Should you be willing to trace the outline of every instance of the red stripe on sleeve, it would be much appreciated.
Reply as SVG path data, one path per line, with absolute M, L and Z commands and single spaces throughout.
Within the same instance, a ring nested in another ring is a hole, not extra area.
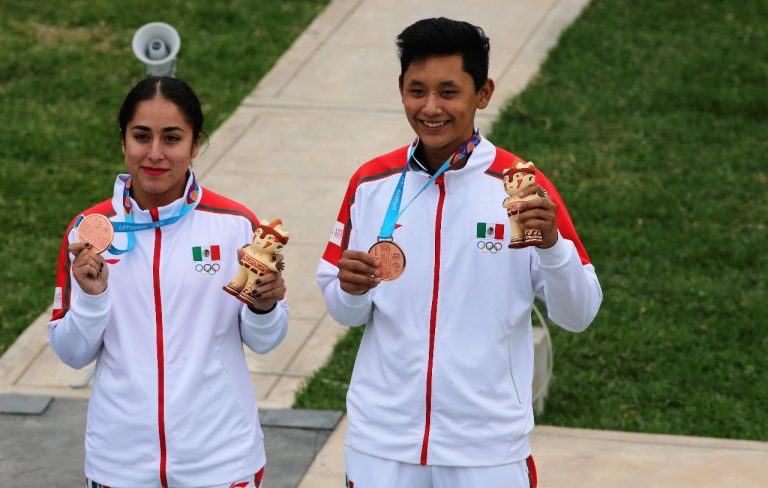
M 254 231 L 259 224 L 259 220 L 253 212 L 247 207 L 237 202 L 212 191 L 205 187 L 202 187 L 203 193 L 200 201 L 195 210 L 216 213 L 234 215 L 238 215 L 245 218 L 250 222 L 252 231 Z
M 59 250 L 55 281 L 55 295 L 61 294 L 59 303 L 54 298 L 54 307 L 50 321 L 58 320 L 64 317 L 70 308 L 71 292 L 72 285 L 70 272 L 72 264 L 68 250 L 69 240 L 69 236 L 76 222 L 82 214 L 84 216 L 98 213 L 110 217 L 114 216 L 115 214 L 110 200 L 105 200 L 83 212 L 71 220 L 67 227 Z
M 58 320 L 64 317 L 69 309 L 71 294 L 71 277 L 70 272 L 72 264 L 68 250 L 69 240 L 69 234 L 74 224 L 74 219 L 67 228 L 59 251 L 56 271 L 55 284 L 55 292 L 58 297 L 54 299 L 54 307 L 50 321 Z
M 563 237 L 573 242 L 579 255 L 582 264 L 590 264 L 590 259 L 586 251 L 577 234 L 567 209 L 559 193 L 554 185 L 546 176 L 537 169 L 536 172 L 536 182 L 548 192 L 550 198 L 557 206 L 557 212 L 556 216 L 558 229 Z
M 351 178 L 340 209 L 337 216 L 337 222 L 322 257 L 326 261 L 335 266 L 338 262 L 343 251 L 347 249 L 352 228 L 351 215 L 351 209 L 357 189 L 362 184 L 388 177 L 401 171 L 406 161 L 408 145 L 376 158 L 362 165 Z M 334 236 L 335 232 L 339 229 L 339 225 L 343 225 L 342 236 Z M 334 242 L 340 240 L 340 243 Z

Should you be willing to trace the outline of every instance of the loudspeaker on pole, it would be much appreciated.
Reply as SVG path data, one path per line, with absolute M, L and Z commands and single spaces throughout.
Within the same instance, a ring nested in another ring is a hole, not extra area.
M 180 36 L 174 27 L 166 23 L 160 22 L 152 22 L 144 25 L 137 30 L 133 37 L 132 48 L 135 55 L 146 67 L 148 76 L 175 76 L 176 58 L 180 48 Z

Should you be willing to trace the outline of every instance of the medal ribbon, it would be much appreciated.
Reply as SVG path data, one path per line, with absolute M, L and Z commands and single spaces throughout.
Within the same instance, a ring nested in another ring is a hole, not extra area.
M 199 188 L 193 175 L 191 184 L 185 196 L 185 200 L 184 204 L 176 215 L 169 218 L 147 223 L 134 223 L 133 218 L 132 205 L 130 195 L 130 191 L 132 184 L 132 178 L 129 177 L 125 183 L 123 195 L 124 222 L 111 222 L 114 231 L 127 233 L 127 237 L 128 241 L 126 249 L 119 249 L 110 244 L 108 251 L 114 255 L 118 255 L 126 253 L 132 250 L 135 246 L 135 237 L 134 232 L 144 230 L 158 228 L 175 223 L 183 217 L 188 212 L 196 207 L 199 201 L 200 193 Z M 83 218 L 82 214 L 78 220 L 77 225 Z
M 378 240 L 391 240 L 397 221 L 418 196 L 424 191 L 443 173 L 450 167 L 455 165 L 470 154 L 479 143 L 481 138 L 478 130 L 475 130 L 471 136 L 447 159 L 435 173 L 406 205 L 401 211 L 400 209 L 406 173 L 419 142 L 417 137 L 409 148 L 406 164 L 402 172 L 397 185 L 394 191 L 386 214 L 378 236 Z

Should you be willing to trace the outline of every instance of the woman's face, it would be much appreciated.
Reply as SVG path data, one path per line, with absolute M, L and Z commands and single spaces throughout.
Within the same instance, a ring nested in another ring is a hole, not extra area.
M 192 159 L 196 157 L 199 149 L 199 139 L 194 139 L 192 128 L 174 103 L 162 97 L 155 98 L 138 103 L 134 116 L 127 124 L 123 142 L 123 151 L 127 169 L 133 180 L 133 197 L 142 210 L 166 205 L 182 196 L 186 185 L 186 174 Z

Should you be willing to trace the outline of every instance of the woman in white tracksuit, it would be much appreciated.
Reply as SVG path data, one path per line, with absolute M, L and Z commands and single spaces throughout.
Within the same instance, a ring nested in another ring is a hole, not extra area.
M 132 487 L 258 487 L 266 460 L 255 395 L 244 356 L 243 343 L 260 354 L 277 347 L 287 332 L 288 308 L 282 299 L 286 290 L 280 272 L 263 277 L 254 291 L 255 303 L 248 307 L 221 290 L 238 269 L 237 250 L 251 241 L 259 222 L 248 208 L 199 186 L 190 167 L 200 148 L 204 119 L 196 94 L 182 81 L 168 77 L 150 77 L 138 83 L 126 97 L 118 118 L 127 173 L 117 177 L 112 198 L 83 211 L 68 227 L 59 255 L 54 310 L 49 326 L 49 344 L 67 365 L 80 368 L 96 360 L 93 390 L 89 403 L 85 442 L 87 486 Z M 76 226 L 85 215 L 100 214 L 108 218 L 118 231 L 112 245 L 100 255 L 90 242 L 78 242 Z M 134 230 L 120 233 L 120 225 Z

